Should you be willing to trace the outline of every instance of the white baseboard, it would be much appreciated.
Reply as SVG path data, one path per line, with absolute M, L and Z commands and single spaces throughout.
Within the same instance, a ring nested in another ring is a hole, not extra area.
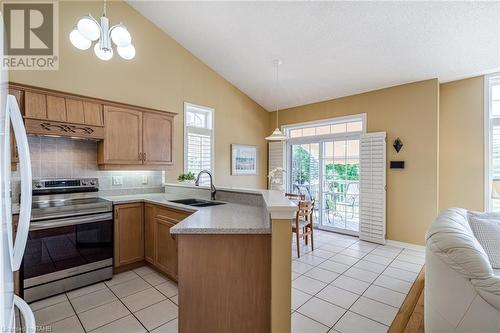
M 392 246 L 400 247 L 418 251 L 425 251 L 425 246 L 419 245 L 414 244 L 410 243 L 403 242 L 391 240 L 386 240 L 386 244 Z

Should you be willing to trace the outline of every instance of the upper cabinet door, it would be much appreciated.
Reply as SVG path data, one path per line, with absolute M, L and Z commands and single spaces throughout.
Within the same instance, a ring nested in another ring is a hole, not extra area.
M 173 163 L 172 145 L 173 135 L 173 117 L 169 115 L 164 115 L 157 113 L 144 112 L 143 115 L 143 156 L 144 164 L 154 165 L 155 164 L 168 165 Z
M 67 121 L 71 123 L 77 123 L 82 124 L 84 123 L 84 119 L 83 102 L 80 100 L 68 98 L 65 99 L 66 103 L 66 109 Z
M 93 102 L 84 101 L 83 104 L 84 116 L 85 120 L 85 124 L 89 125 L 98 126 L 104 126 L 103 119 L 102 104 L 93 103 Z
M 133 165 L 142 164 L 142 112 L 124 108 L 110 106 L 104 105 L 104 112 L 105 133 L 104 144 L 104 158 L 103 162 L 109 164 L 126 164 Z
M 23 91 L 18 89 L 9 88 L 9 94 L 15 96 L 17 102 L 22 114 L 24 114 L 23 93 Z
M 66 112 L 66 103 L 65 99 L 66 98 L 48 95 L 46 96 L 47 112 L 47 119 L 49 120 L 65 122 L 67 121 Z
M 42 119 L 47 119 L 47 103 L 45 94 L 34 93 L 26 90 L 25 95 L 25 116 L 29 118 Z

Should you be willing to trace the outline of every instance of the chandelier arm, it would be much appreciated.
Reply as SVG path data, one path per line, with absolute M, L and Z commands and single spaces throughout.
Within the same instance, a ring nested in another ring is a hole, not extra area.
M 98 22 L 91 14 L 90 12 L 87 17 L 94 21 L 96 23 L 97 23 L 98 26 L 100 26 L 99 20 Z M 81 19 L 80 17 L 79 21 Z
M 96 20 L 91 14 L 90 12 L 87 16 L 85 16 L 81 17 L 76 20 L 75 27 L 76 27 L 78 23 L 81 19 L 86 17 L 91 19 L 92 20 L 100 27 L 100 25 L 99 21 Z
M 121 21 L 120 23 L 113 25 L 109 30 L 109 35 L 111 38 L 111 32 L 116 28 L 121 26 L 126 28 L 124 24 Z

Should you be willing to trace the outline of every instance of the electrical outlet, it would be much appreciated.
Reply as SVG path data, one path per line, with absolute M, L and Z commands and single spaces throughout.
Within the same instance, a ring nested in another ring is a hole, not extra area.
M 123 176 L 112 176 L 112 186 L 122 186 L 123 184 Z
M 148 177 L 147 175 L 143 175 L 142 178 L 142 184 L 148 184 Z

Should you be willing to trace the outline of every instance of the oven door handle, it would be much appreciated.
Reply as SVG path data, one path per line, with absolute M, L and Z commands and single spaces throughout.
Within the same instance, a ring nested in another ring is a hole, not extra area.
M 35 222 L 31 223 L 30 227 L 30 231 L 42 230 L 47 229 L 62 227 L 74 225 L 85 224 L 89 223 L 107 221 L 112 220 L 113 216 L 111 212 L 105 213 L 88 216 L 82 216 L 70 218 L 66 218 L 58 220 L 52 220 Z

